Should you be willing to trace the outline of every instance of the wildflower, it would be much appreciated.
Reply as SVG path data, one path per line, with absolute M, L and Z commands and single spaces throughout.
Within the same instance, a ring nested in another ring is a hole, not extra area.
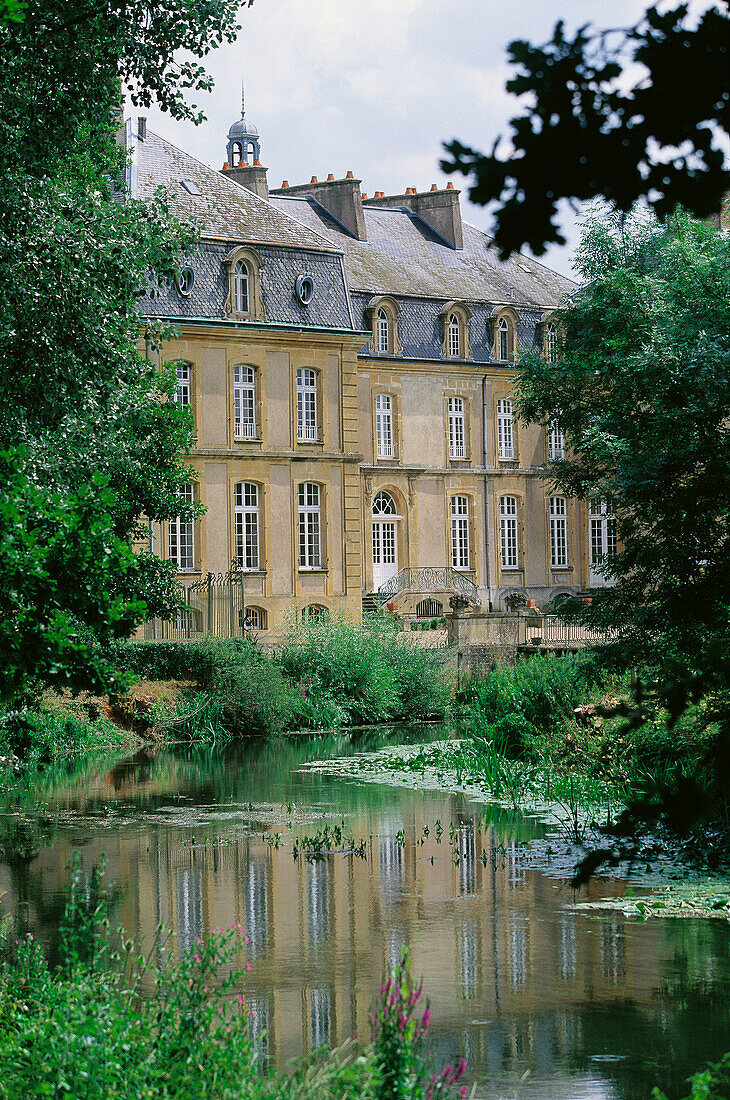
M 427 1008 L 423 1015 L 422 1024 L 422 1028 L 424 1032 L 428 1029 L 430 1021 L 431 1013 L 430 1008 Z
M 252 969 L 252 966 L 250 962 L 247 961 L 246 964 L 246 968 L 249 973 Z
M 249 944 L 251 942 L 247 934 L 244 938 L 244 942 L 247 944 Z
M 198 962 L 199 963 L 202 961 L 201 956 L 197 953 L 195 953 L 193 957 L 194 957 L 194 961 Z
M 240 1006 L 243 1006 L 243 997 L 241 993 L 240 993 L 238 994 L 237 995 L 237 999 Z

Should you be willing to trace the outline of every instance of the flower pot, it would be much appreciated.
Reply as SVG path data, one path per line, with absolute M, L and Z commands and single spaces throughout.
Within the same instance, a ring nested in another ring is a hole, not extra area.
M 397 602 L 390 602 L 386 603 L 386 609 L 392 612 L 397 611 L 398 607 Z

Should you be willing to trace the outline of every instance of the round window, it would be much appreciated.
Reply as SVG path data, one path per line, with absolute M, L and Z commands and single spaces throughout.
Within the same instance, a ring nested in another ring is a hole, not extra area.
M 175 277 L 174 281 L 177 292 L 182 297 L 189 297 L 192 293 L 195 282 L 195 275 L 194 270 L 191 265 L 186 265 Z
M 301 305 L 305 306 L 309 305 L 313 297 L 315 286 L 313 274 L 305 273 L 297 277 L 295 287 L 296 296 Z

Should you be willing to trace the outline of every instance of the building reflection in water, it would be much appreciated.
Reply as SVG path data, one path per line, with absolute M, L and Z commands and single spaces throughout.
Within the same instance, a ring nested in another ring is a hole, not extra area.
M 203 934 L 203 881 L 202 870 L 185 868 L 181 868 L 177 870 L 176 893 L 176 927 L 178 947 L 182 951 L 188 949 L 198 937 Z
M 306 904 L 309 944 L 316 947 L 322 945 L 330 938 L 330 899 L 329 895 L 330 879 L 330 857 L 306 863 Z
M 328 989 L 311 989 L 309 995 L 309 1012 L 310 1030 L 309 1043 L 311 1051 L 323 1047 L 330 1047 L 332 1038 L 332 992 Z
M 268 856 L 252 856 L 242 870 L 243 886 L 243 909 L 245 934 L 249 937 L 248 952 L 253 959 L 269 946 L 272 930 L 268 891 L 269 879 Z

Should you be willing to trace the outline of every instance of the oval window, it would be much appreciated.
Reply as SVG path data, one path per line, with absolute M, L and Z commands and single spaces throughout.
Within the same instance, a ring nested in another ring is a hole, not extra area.
M 175 277 L 174 281 L 177 292 L 182 297 L 189 297 L 192 293 L 195 282 L 195 276 L 194 269 L 189 265 L 185 265 Z
M 314 278 L 310 273 L 305 273 L 297 277 L 295 287 L 296 296 L 301 305 L 307 306 L 311 301 L 313 297 L 315 287 Z

